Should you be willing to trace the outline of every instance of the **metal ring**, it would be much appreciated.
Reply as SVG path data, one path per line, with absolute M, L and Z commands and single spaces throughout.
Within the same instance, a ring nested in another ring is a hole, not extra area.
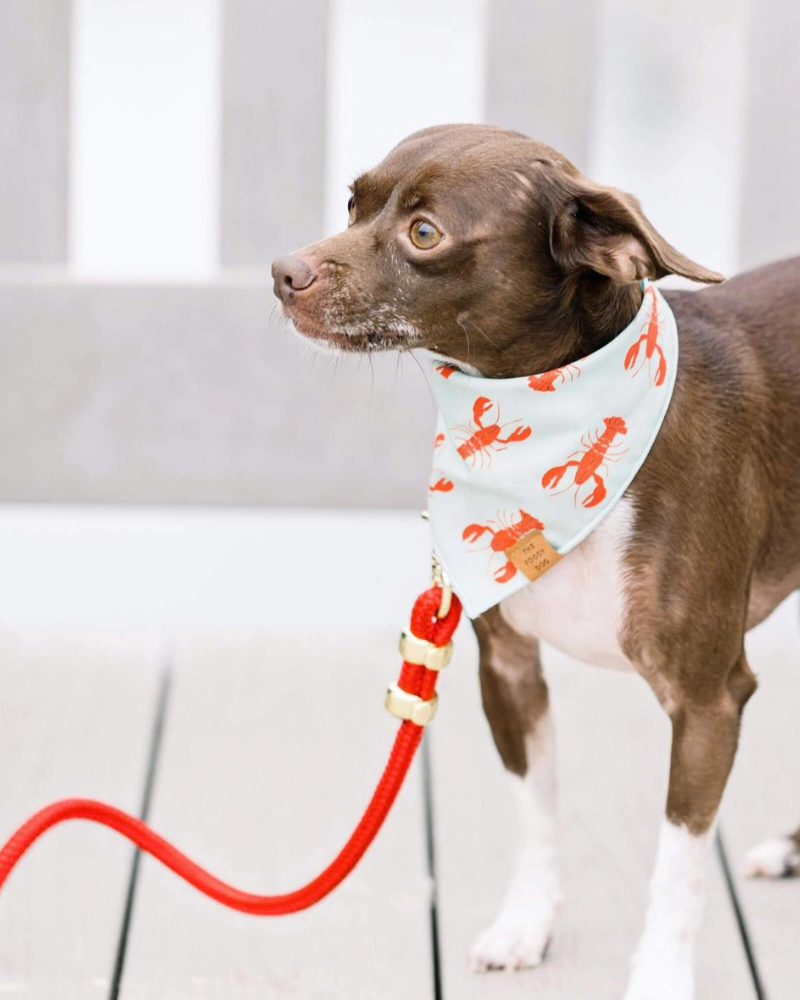
M 437 618 L 441 620 L 447 616 L 452 606 L 453 589 L 450 580 L 444 571 L 441 562 L 434 551 L 432 554 L 432 577 L 434 585 L 441 588 L 442 594 L 439 608 L 437 612 Z

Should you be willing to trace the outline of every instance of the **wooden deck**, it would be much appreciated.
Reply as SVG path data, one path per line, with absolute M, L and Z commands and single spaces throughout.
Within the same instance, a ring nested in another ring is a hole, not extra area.
M 547 651 L 559 737 L 567 894 L 563 917 L 543 968 L 519 973 L 469 974 L 464 959 L 471 940 L 495 912 L 510 868 L 515 832 L 512 806 L 479 704 L 473 641 L 468 628 L 461 628 L 454 663 L 442 677 L 440 713 L 427 738 L 427 767 L 418 764 L 377 843 L 354 874 L 329 900 L 301 915 L 264 921 L 229 912 L 201 897 L 111 833 L 79 823 L 52 833 L 27 856 L 0 898 L 0 993 L 40 1000 L 216 998 L 223 1000 L 286 998 L 502 1000 L 619 1000 L 642 917 L 666 781 L 668 733 L 666 721 L 641 680 L 585 667 Z M 383 689 L 396 670 L 395 635 L 384 630 L 344 639 L 275 629 L 268 633 L 199 635 L 174 643 L 127 634 L 0 632 L 0 835 L 4 836 L 34 809 L 59 795 L 96 795 L 148 816 L 154 826 L 219 875 L 252 890 L 279 891 L 294 887 L 318 871 L 340 846 L 366 802 L 396 728 L 380 706 Z M 748 882 L 738 876 L 745 848 L 800 821 L 800 609 L 792 599 L 750 638 L 751 661 L 763 685 L 747 713 L 743 745 L 723 812 L 721 853 L 715 867 L 701 954 L 699 1000 L 794 1000 L 800 992 L 800 881 Z

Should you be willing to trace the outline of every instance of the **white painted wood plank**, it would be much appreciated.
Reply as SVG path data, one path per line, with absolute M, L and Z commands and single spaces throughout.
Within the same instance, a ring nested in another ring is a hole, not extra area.
M 410 511 L 202 509 L 1 504 L 0 517 L 0 622 L 20 630 L 95 628 L 133 632 L 194 634 L 281 629 L 304 630 L 312 607 L 315 626 L 329 635 L 357 634 L 365 621 L 376 628 L 399 629 L 412 595 L 427 585 L 431 533 L 418 514 Z M 376 574 L 375 552 L 383 553 L 392 570 Z M 299 551 L 298 540 L 313 539 L 313 551 Z
M 747 651 L 751 666 L 759 676 L 760 688 L 746 709 L 740 750 L 723 811 L 724 830 L 730 858 L 754 950 L 769 1000 L 789 1000 L 800 995 L 800 879 L 773 881 L 750 880 L 742 877 L 744 857 L 748 849 L 770 836 L 789 833 L 800 825 L 800 731 L 797 720 L 800 703 L 800 602 L 796 594 L 748 636 Z
M 73 5 L 71 97 L 70 187 L 70 265 L 81 279 L 164 280 L 207 280 L 216 273 L 219 254 L 218 200 L 220 145 L 221 46 L 220 41 L 221 0 L 138 0 L 134 3 L 104 0 L 75 0 Z
M 383 691 L 399 667 L 394 634 L 333 644 L 325 636 L 293 634 L 190 642 L 180 649 L 151 819 L 154 826 L 217 875 L 249 891 L 282 892 L 301 886 L 328 864 L 358 821 L 386 759 L 397 725 L 382 709 Z M 416 765 L 380 836 L 360 866 L 331 898 L 301 915 L 260 919 L 229 911 L 202 897 L 149 858 L 143 864 L 121 997 L 125 1000 L 156 997 L 197 997 L 230 1000 L 328 998 L 355 1000 L 429 998 L 433 996 L 429 928 L 429 883 L 424 854 L 424 834 L 420 771 Z
M 745 111 L 747 96 L 747 51 L 750 31 L 749 0 L 671 0 L 669 6 L 637 0 L 605 0 L 600 6 L 596 39 L 598 62 L 592 79 L 591 146 L 588 164 L 578 164 L 595 180 L 636 194 L 654 226 L 677 248 L 706 266 L 729 274 L 736 270 L 743 153 L 749 141 Z M 672 277 L 669 285 L 691 287 L 686 280 Z
M 563 910 L 545 964 L 538 969 L 514 973 L 471 974 L 466 969 L 466 954 L 474 938 L 494 916 L 512 869 L 517 822 L 502 768 L 480 709 L 474 642 L 461 630 L 454 662 L 440 685 L 441 706 L 431 738 L 435 773 L 437 866 L 445 997 L 461 1000 L 526 997 L 544 1000 L 618 1000 L 623 994 L 631 957 L 643 923 L 647 890 L 666 793 L 669 724 L 641 679 L 579 664 L 547 649 L 545 656 L 558 739 L 565 891 Z M 700 951 L 698 996 L 753 1000 L 754 995 L 735 921 L 718 867 L 714 866 L 710 900 Z
M 406 0 L 402 3 L 376 3 L 372 0 L 335 0 L 331 8 L 328 81 L 328 130 L 326 176 L 326 232 L 337 233 L 345 226 L 348 186 L 358 174 L 377 165 L 399 141 L 419 129 L 448 122 L 482 122 L 485 69 L 486 0 Z M 403 73 L 390 72 L 386 68 L 403 65 Z
M 133 812 L 139 808 L 157 693 L 157 667 L 160 654 L 154 643 L 130 638 L 48 636 L 1 632 L 0 643 L 0 836 L 3 840 L 33 812 L 58 798 L 80 796 L 102 798 Z M 0 994 L 19 994 L 31 1000 L 72 1000 L 107 997 L 118 942 L 132 858 L 132 848 L 113 832 L 75 821 L 50 832 L 22 860 L 0 896 Z

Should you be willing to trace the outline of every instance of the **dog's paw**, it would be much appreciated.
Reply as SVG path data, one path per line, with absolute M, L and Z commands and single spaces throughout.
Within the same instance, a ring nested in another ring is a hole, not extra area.
M 471 971 L 478 972 L 503 969 L 516 970 L 538 966 L 543 960 L 553 929 L 556 913 L 556 905 L 540 908 L 533 906 L 526 908 L 516 907 L 503 910 L 493 924 L 480 935 L 469 953 L 468 962 Z
M 690 959 L 668 959 L 664 956 L 650 955 L 635 960 L 633 974 L 624 1000 L 693 1000 L 695 994 L 694 987 L 694 978 Z
M 745 863 L 745 874 L 750 877 L 781 878 L 800 874 L 800 848 L 794 839 L 786 837 L 777 837 L 766 840 L 748 852 Z

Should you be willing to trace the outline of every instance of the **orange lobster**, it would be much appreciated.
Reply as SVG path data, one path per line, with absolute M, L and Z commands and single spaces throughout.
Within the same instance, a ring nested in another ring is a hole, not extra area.
M 637 375 L 647 361 L 649 370 L 652 376 L 652 359 L 657 355 L 658 361 L 653 381 L 654 386 L 661 386 L 665 379 L 667 367 L 663 350 L 658 341 L 659 331 L 658 310 L 656 292 L 654 286 L 648 286 L 644 294 L 652 299 L 649 321 L 645 324 L 644 331 L 638 339 L 627 351 L 624 361 L 625 371 L 634 368 L 639 354 L 640 347 L 644 341 L 645 347 L 645 353 L 640 364 L 633 372 L 633 376 Z
M 440 492 L 451 492 L 454 488 L 454 483 L 445 477 L 441 476 L 436 482 L 429 485 L 429 493 Z
M 572 380 L 580 375 L 580 368 L 575 364 L 569 364 L 567 365 L 553 369 L 540 375 L 533 375 L 528 378 L 528 383 L 530 388 L 536 391 L 545 392 L 553 392 L 556 388 L 556 384 L 562 384 Z
M 443 378 L 447 379 L 454 373 L 459 370 L 455 365 L 448 363 L 444 363 L 436 365 L 436 370 Z
M 462 436 L 456 438 L 460 443 L 457 447 L 458 453 L 465 461 L 469 460 L 473 466 L 479 457 L 483 466 L 484 455 L 491 462 L 492 452 L 505 450 L 508 444 L 520 442 L 531 436 L 531 428 L 525 425 L 517 426 L 505 437 L 500 436 L 504 429 L 514 424 L 521 424 L 519 419 L 500 424 L 500 407 L 487 397 L 480 396 L 476 399 L 473 408 L 473 422 L 467 426 L 457 426 L 450 429 L 454 432 L 460 432 Z M 484 426 L 482 419 L 494 406 L 497 411 L 497 420 Z
M 601 433 L 582 437 L 581 442 L 583 449 L 572 453 L 565 464 L 551 468 L 542 476 L 542 487 L 553 488 L 558 485 L 567 469 L 575 466 L 575 473 L 572 481 L 565 488 L 575 487 L 575 503 L 577 503 L 582 487 L 591 480 L 595 484 L 592 492 L 582 500 L 582 506 L 589 508 L 598 505 L 606 497 L 607 491 L 601 470 L 605 469 L 608 461 L 616 461 L 623 452 L 611 453 L 620 446 L 612 444 L 616 435 L 627 434 L 627 427 L 623 418 L 616 416 L 604 418 L 605 429 Z M 576 455 L 580 455 L 580 459 L 572 459 Z
M 438 480 L 434 483 L 429 484 L 429 492 L 448 492 L 452 491 L 454 487 L 454 483 L 445 477 L 440 475 Z M 445 434 L 440 432 L 436 434 L 434 441 L 434 450 L 438 449 L 445 442 Z M 435 467 L 432 474 L 440 472 Z
M 503 552 L 531 531 L 544 529 L 544 524 L 520 508 L 518 520 L 513 514 L 507 521 L 505 515 L 498 512 L 497 521 L 490 520 L 485 524 L 474 523 L 467 526 L 462 533 L 462 539 L 473 544 L 487 532 L 492 535 L 488 547 L 491 551 L 489 566 L 497 553 Z M 517 572 L 517 567 L 507 559 L 503 565 L 492 574 L 497 582 L 504 583 L 512 579 Z

